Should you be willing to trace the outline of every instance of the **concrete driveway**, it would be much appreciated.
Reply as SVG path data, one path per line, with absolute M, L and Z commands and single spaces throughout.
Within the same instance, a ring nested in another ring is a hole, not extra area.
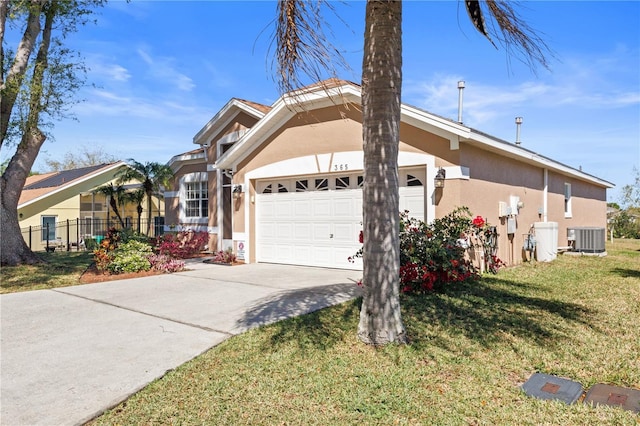
M 0 425 L 65 425 L 82 424 L 122 401 L 154 380 L 226 339 L 254 327 L 316 310 L 348 300 L 361 294 L 354 282 L 361 277 L 361 272 L 355 271 L 263 264 L 252 264 L 232 267 L 206 264 L 199 261 L 188 264 L 189 271 L 174 274 L 4 295 L 0 296 L 1 341 L 0 354 Z

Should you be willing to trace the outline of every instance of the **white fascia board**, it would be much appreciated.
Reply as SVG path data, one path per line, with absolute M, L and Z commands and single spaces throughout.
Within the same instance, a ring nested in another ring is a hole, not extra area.
M 100 175 L 114 170 L 123 166 L 130 167 L 124 161 L 120 161 L 107 168 L 99 170 L 93 173 L 73 181 L 66 185 L 63 185 L 52 191 L 19 205 L 18 206 L 19 209 L 35 203 L 48 197 L 73 187 L 90 179 Z
M 351 85 L 346 85 L 335 88 L 323 89 L 309 93 L 305 92 L 294 96 L 286 95 L 280 98 L 273 104 L 272 109 L 214 164 L 214 168 L 219 169 L 233 169 L 237 163 L 243 160 L 247 156 L 275 131 L 281 127 L 298 112 L 304 112 L 340 104 L 360 102 L 360 91 Z
M 402 121 L 417 128 L 447 139 L 453 144 L 457 144 L 459 138 L 466 138 L 470 137 L 471 129 L 460 124 L 429 113 L 408 105 L 403 104 L 401 109 Z
M 185 163 L 195 162 L 198 160 L 205 159 L 204 152 L 196 154 L 184 154 L 173 156 L 167 164 L 174 172 L 174 173 L 178 171 L 181 167 L 185 165 Z
M 481 133 L 472 131 L 469 140 L 462 141 L 474 145 L 479 145 L 484 148 L 504 156 L 535 165 L 544 169 L 553 170 L 562 174 L 574 177 L 580 180 L 586 181 L 607 188 L 613 188 L 615 185 L 609 182 L 548 158 L 529 150 L 501 140 L 495 139 Z
M 204 144 L 208 141 L 200 141 L 204 136 L 215 129 L 223 129 L 235 116 L 241 110 L 259 119 L 265 115 L 264 113 L 236 99 L 232 99 L 215 115 L 205 125 L 193 138 L 193 143 L 198 144 Z M 232 112 L 236 109 L 235 113 Z M 220 121 L 223 119 L 224 117 L 224 121 Z

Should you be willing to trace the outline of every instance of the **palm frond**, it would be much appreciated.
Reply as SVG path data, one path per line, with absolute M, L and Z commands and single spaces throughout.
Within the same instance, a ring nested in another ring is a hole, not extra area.
M 483 4 L 489 15 L 489 25 L 485 22 L 484 15 L 480 2 L 476 0 L 466 0 L 465 4 L 470 17 L 477 30 L 490 40 L 494 44 L 492 38 L 498 41 L 509 54 L 515 57 L 528 66 L 534 72 L 537 64 L 549 69 L 549 59 L 555 55 L 537 31 L 525 22 L 515 10 L 520 6 L 517 1 L 509 0 L 484 0 Z
M 338 67 L 348 71 L 349 67 L 339 50 L 332 44 L 326 34 L 325 30 L 330 30 L 330 26 L 323 17 L 327 11 L 335 13 L 333 6 L 327 1 L 279 0 L 278 5 L 278 15 L 275 34 L 276 50 L 274 67 L 277 85 L 281 94 L 287 93 L 306 85 L 319 82 L 328 78 L 336 78 Z

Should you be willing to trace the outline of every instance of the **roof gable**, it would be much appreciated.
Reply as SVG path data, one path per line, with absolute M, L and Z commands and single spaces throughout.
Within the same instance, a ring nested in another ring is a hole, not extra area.
M 239 114 L 243 112 L 259 120 L 263 118 L 265 114 L 271 110 L 271 107 L 245 100 L 233 98 L 217 113 L 209 121 L 193 138 L 193 142 L 197 144 L 203 145 L 208 143 L 207 137 L 220 131 L 225 127 Z
M 272 105 L 271 110 L 260 119 L 235 145 L 216 161 L 214 168 L 232 169 L 255 149 L 289 119 L 299 112 L 313 110 L 334 105 L 361 104 L 361 87 L 354 83 L 337 79 L 330 79 L 283 95 Z M 483 133 L 459 123 L 406 104 L 401 105 L 401 120 L 405 123 L 449 140 L 451 149 L 458 149 L 460 143 L 469 143 L 484 149 L 540 167 L 550 169 L 603 187 L 612 188 L 613 184 L 604 180 L 553 160 L 517 145 Z

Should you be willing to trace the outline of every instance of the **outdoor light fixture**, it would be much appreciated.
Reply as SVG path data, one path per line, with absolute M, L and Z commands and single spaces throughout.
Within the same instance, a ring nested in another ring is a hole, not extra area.
M 237 184 L 232 187 L 233 198 L 237 199 L 241 198 L 241 196 L 244 191 L 243 185 L 241 184 Z
M 439 168 L 434 179 L 434 182 L 435 188 L 444 188 L 446 175 L 446 171 L 442 168 Z

